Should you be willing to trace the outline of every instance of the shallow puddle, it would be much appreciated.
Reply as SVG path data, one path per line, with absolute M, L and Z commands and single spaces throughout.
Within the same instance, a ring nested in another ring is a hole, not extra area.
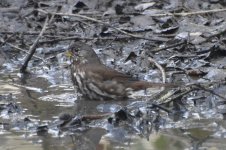
M 141 137 L 120 127 L 115 127 L 109 133 L 106 126 L 107 118 L 94 122 L 89 128 L 82 130 L 59 132 L 55 123 L 60 114 L 64 113 L 68 113 L 76 115 L 91 114 L 97 114 L 101 112 L 115 112 L 121 108 L 133 103 L 130 101 L 108 102 L 84 100 L 78 100 L 75 92 L 71 84 L 69 75 L 62 80 L 62 77 L 53 79 L 45 78 L 35 75 L 27 75 L 22 78 L 15 72 L 2 73 L 0 77 L 1 86 L 0 90 L 1 96 L 1 104 L 8 107 L 2 107 L 1 118 L 1 140 L 0 149 L 5 150 L 18 150 L 22 149 L 37 150 L 88 149 L 86 150 L 95 149 L 105 150 L 116 149 L 131 149 L 158 150 L 173 149 L 178 150 L 190 148 L 196 149 L 209 148 L 220 149 L 225 146 L 223 141 L 224 135 L 222 116 L 218 113 L 214 119 L 212 114 L 210 119 L 200 119 L 205 114 L 199 113 L 188 114 L 186 119 L 181 118 L 176 121 L 174 117 L 166 119 L 166 123 L 160 126 L 159 132 L 152 131 L 149 137 Z M 47 132 L 37 131 L 37 129 L 43 128 L 47 127 Z M 67 71 L 62 69 L 62 72 Z

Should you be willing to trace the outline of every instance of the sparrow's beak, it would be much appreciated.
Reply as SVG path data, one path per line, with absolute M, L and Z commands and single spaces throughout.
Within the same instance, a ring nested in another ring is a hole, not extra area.
M 66 56 L 70 58 L 74 57 L 73 56 L 73 52 L 72 54 L 71 50 L 67 50 L 65 53 Z

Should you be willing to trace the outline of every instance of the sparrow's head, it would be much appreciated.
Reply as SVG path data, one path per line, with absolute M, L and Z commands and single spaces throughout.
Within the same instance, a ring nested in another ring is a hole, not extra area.
M 92 48 L 92 47 L 82 42 L 78 41 L 74 42 L 69 46 L 69 54 L 72 60 L 76 62 L 83 63 L 100 63 L 100 61 L 97 55 L 93 49 Z

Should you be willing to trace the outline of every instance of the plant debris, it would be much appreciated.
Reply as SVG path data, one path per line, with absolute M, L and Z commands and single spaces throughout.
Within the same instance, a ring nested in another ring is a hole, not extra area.
M 110 141 L 110 147 L 131 147 L 133 137 L 138 136 L 152 141 L 154 131 L 160 135 L 159 139 L 169 137 L 177 137 L 174 142 L 180 141 L 181 147 L 176 148 L 169 144 L 168 149 L 207 149 L 210 144 L 212 149 L 223 149 L 225 137 L 225 112 L 226 54 L 226 15 L 225 2 L 216 0 L 182 1 L 167 0 L 169 1 L 143 0 L 136 1 L 128 0 L 115 1 L 107 0 L 82 1 L 40 0 L 36 1 L 32 0 L 1 0 L 0 5 L 0 88 L 0 121 L 2 133 L 17 131 L 33 143 L 39 143 L 42 137 L 42 142 L 51 141 L 48 146 L 59 146 L 63 149 L 95 149 L 105 141 Z M 167 82 L 177 84 L 177 88 L 154 89 L 143 91 L 142 95 L 137 95 L 136 99 L 125 102 L 101 102 L 84 100 L 73 87 L 70 78 L 70 61 L 65 53 L 70 43 L 75 40 L 80 40 L 92 46 L 104 64 L 134 77 L 152 82 Z M 59 143 L 53 142 L 54 137 L 63 137 Z M 1 143 L 3 149 L 10 149 L 5 143 Z M 154 149 L 158 149 L 157 141 Z

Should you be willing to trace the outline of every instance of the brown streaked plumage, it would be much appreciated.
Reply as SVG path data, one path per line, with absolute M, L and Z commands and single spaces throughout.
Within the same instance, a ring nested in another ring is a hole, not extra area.
M 70 45 L 69 49 L 72 53 L 72 59 L 73 61 L 71 66 L 72 80 L 82 94 L 90 99 L 103 100 L 120 100 L 128 98 L 133 91 L 137 91 L 146 89 L 151 87 L 158 87 L 173 86 L 169 84 L 157 83 L 152 83 L 144 81 L 139 80 L 123 73 L 117 71 L 102 64 L 95 52 L 90 46 L 84 43 L 80 42 L 75 42 Z

